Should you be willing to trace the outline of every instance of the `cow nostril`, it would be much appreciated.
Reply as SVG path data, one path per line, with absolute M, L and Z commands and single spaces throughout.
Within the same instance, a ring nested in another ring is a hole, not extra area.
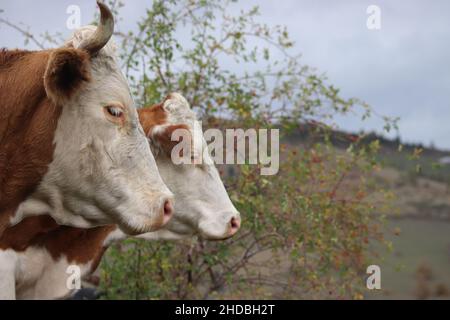
M 171 219 L 173 212 L 173 208 L 172 204 L 170 200 L 166 200 L 164 204 L 163 213 L 164 211 L 163 218 L 163 224 L 165 224 Z
M 167 215 L 171 215 L 173 210 L 172 207 L 172 206 L 169 200 L 167 200 L 164 205 L 164 214 Z
M 232 217 L 230 223 L 230 234 L 233 235 L 239 230 L 240 226 L 240 220 L 238 218 L 234 217 Z

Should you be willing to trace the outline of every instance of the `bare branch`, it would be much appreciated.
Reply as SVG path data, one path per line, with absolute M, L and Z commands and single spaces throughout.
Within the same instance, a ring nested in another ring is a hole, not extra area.
M 30 40 L 35 44 L 41 49 L 44 50 L 46 49 L 43 43 L 38 40 L 33 34 L 28 31 L 9 21 L 5 19 L 1 18 L 0 19 L 0 23 L 2 23 L 14 29 L 22 34 L 26 39 Z

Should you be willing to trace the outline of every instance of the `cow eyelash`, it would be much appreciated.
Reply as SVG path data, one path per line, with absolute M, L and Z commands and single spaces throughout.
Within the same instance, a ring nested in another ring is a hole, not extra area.
M 112 106 L 109 106 L 105 107 L 108 113 L 112 116 L 117 118 L 121 118 L 123 115 L 123 111 L 120 107 Z

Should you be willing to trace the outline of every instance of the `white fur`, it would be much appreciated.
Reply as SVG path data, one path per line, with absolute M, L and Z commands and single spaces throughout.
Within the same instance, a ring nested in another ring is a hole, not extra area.
M 73 290 L 67 286 L 67 280 L 70 275 L 66 272 L 70 266 L 74 263 L 70 263 L 65 256 L 61 256 L 56 262 L 44 247 L 30 247 L 25 251 L 16 254 L 16 267 L 14 271 L 16 285 L 15 292 L 18 300 L 31 299 L 38 299 L 42 300 L 59 299 L 69 297 Z M 89 274 L 91 270 L 91 262 L 83 265 L 76 265 L 80 268 L 81 276 Z
M 0 250 L 0 300 L 12 300 L 16 299 L 16 290 L 15 286 L 16 278 L 15 279 L 18 258 L 16 252 L 9 250 Z
M 229 236 L 230 221 L 233 217 L 240 222 L 240 215 L 229 198 L 219 174 L 208 152 L 207 145 L 202 132 L 200 123 L 184 97 L 177 93 L 171 93 L 170 99 L 166 100 L 163 106 L 168 113 L 168 123 L 162 126 L 164 128 L 170 125 L 179 124 L 186 124 L 191 131 L 194 138 L 194 154 L 202 156 L 202 165 L 175 165 L 171 160 L 161 156 L 157 156 L 157 165 L 165 183 L 176 196 L 174 216 L 164 229 L 178 235 L 190 236 L 196 234 L 209 239 L 223 239 Z M 157 144 L 151 142 L 152 150 L 158 148 Z M 154 154 L 159 154 L 158 150 L 154 150 Z

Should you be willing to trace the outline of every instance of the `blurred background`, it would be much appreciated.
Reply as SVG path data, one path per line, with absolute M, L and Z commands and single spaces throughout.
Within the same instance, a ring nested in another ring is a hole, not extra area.
M 207 128 L 280 128 L 282 140 L 280 173 L 271 177 L 260 176 L 258 166 L 224 166 L 220 168 L 230 194 L 243 216 L 243 228 L 237 237 L 222 243 L 212 243 L 196 238 L 189 241 L 151 243 L 133 240 L 111 248 L 103 262 L 96 283 L 106 298 L 141 299 L 283 298 L 292 299 L 450 299 L 450 293 L 450 95 L 450 71 L 447 60 L 450 54 L 450 3 L 446 1 L 369 1 L 361 0 L 331 1 L 221 1 L 186 0 L 117 2 L 108 1 L 115 12 L 118 27 L 115 35 L 121 64 L 131 86 L 136 103 L 143 107 L 156 103 L 171 91 L 178 91 L 185 95 Z M 89 0 L 39 1 L 16 0 L 0 2 L 0 46 L 8 48 L 44 49 L 61 45 L 75 26 L 94 22 L 95 2 Z M 366 268 L 372 263 L 381 267 L 381 291 L 366 288 Z

